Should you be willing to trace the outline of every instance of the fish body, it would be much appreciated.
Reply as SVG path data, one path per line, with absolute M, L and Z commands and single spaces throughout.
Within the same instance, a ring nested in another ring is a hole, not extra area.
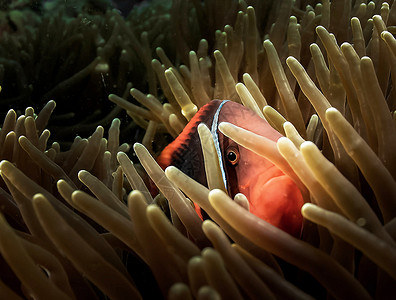
M 238 193 L 243 193 L 249 201 L 249 209 L 251 213 L 295 236 L 299 236 L 301 232 L 303 219 L 300 210 L 304 202 L 300 191 L 294 181 L 271 162 L 263 157 L 241 146 L 221 133 L 218 129 L 218 125 L 222 122 L 228 122 L 274 141 L 282 136 L 270 126 L 267 122 L 252 111 L 244 106 L 234 102 L 225 100 L 213 100 L 200 109 L 187 125 L 179 136 L 162 151 L 157 161 L 162 168 L 173 165 L 198 182 L 207 186 L 206 176 L 204 166 L 204 160 L 198 133 L 198 125 L 202 123 L 206 124 L 212 133 L 218 153 L 220 166 L 222 170 L 224 183 L 229 195 L 233 198 Z M 206 214 L 197 208 L 197 212 L 204 218 Z

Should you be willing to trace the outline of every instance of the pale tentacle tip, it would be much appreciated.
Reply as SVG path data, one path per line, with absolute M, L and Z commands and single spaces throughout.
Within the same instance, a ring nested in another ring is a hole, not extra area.
M 386 37 L 390 38 L 394 38 L 392 34 L 388 31 L 383 31 L 381 34 L 381 38 L 384 39 L 388 38 Z
M 116 158 L 117 160 L 120 165 L 121 165 L 121 161 L 123 160 L 124 155 L 127 155 L 123 152 L 119 151 L 118 153 L 117 151 Z
M 47 105 L 51 105 L 53 110 L 56 106 L 56 101 L 52 99 L 48 101 L 46 105 L 47 107 Z
M 158 205 L 154 204 L 150 204 L 147 206 L 146 213 L 147 214 L 157 213 L 158 211 L 162 212 L 160 208 L 159 209 Z
M 304 217 L 306 216 L 306 212 L 310 210 L 315 209 L 315 206 L 317 206 L 311 203 L 305 203 L 301 208 L 301 213 Z
M 363 56 L 361 59 L 361 63 L 368 63 L 372 62 L 371 58 L 367 56 Z
M 331 107 L 326 110 L 326 114 L 329 113 L 335 113 L 339 111 L 336 109 L 337 108 Z
M 73 191 L 71 195 L 72 199 L 73 200 L 75 199 L 72 198 L 75 198 L 75 197 L 80 195 L 84 193 L 85 192 L 83 192 L 79 190 L 74 190 L 76 191 Z
M 190 258 L 188 262 L 188 263 L 190 266 L 199 265 L 202 263 L 202 257 L 198 256 L 194 256 Z
M 320 25 L 316 27 L 316 30 L 317 34 L 319 31 L 326 32 L 327 32 L 326 28 L 324 26 Z
M 343 42 L 340 47 L 342 51 L 343 50 L 345 49 L 343 48 L 347 48 L 351 47 L 351 44 L 347 42 Z
M 85 170 L 80 170 L 78 173 L 78 178 L 81 180 L 82 177 L 88 174 L 89 174 L 89 172 Z
M 264 48 L 265 46 L 269 47 L 273 46 L 273 44 L 269 39 L 265 39 L 267 40 L 264 40 L 263 44 Z
M 168 166 L 165 170 L 165 175 L 170 179 L 171 176 L 172 178 L 172 175 L 176 175 L 179 171 L 176 167 L 172 166 Z
M 218 127 L 221 132 L 223 132 L 223 129 L 227 126 L 227 122 L 221 122 Z
M 362 218 L 359 218 L 355 221 L 356 225 L 361 226 L 359 227 L 363 227 L 367 225 L 367 220 L 365 218 L 361 217 Z
M 277 140 L 277 144 L 283 144 L 288 143 L 289 139 L 286 137 L 282 136 Z
M 283 127 L 285 130 L 290 129 L 292 130 L 294 127 L 294 126 L 291 122 L 287 121 L 283 123 Z
M 286 58 L 286 62 L 288 65 L 292 63 L 298 62 L 298 61 L 295 57 L 291 56 L 289 56 Z
M 116 156 L 118 160 L 121 156 L 122 158 L 125 154 L 126 156 L 126 153 L 121 151 L 120 151 L 118 152 L 117 152 Z
M 142 193 L 138 190 L 133 190 L 128 194 L 131 196 L 135 195 L 139 195 Z
M 22 135 L 18 138 L 18 142 L 21 143 L 21 141 L 26 141 L 27 139 L 27 137 L 23 135 Z
M 216 253 L 216 250 L 210 247 L 208 247 L 204 248 L 201 252 L 201 256 L 204 257 L 209 257 L 215 255 L 214 253 Z
M 6 168 L 9 168 L 15 166 L 12 163 L 7 160 L 2 160 L 0 163 L 0 171 L 4 171 L 2 172 L 6 171 Z
M 112 121 L 112 126 L 119 125 L 121 121 L 120 120 L 119 118 L 114 118 Z
M 382 20 L 382 17 L 379 15 L 374 15 L 372 18 L 373 20 L 378 19 L 378 20 Z
M 308 150 L 313 148 L 311 147 L 316 147 L 314 143 L 310 141 L 304 141 L 300 146 L 300 150 L 303 151 Z
M 208 128 L 206 124 L 204 123 L 200 123 L 197 128 L 199 132 L 206 129 L 205 128 L 205 127 Z
M 59 179 L 56 183 L 56 185 L 59 191 L 59 188 L 65 184 L 66 182 L 67 184 L 67 181 L 63 179 Z
M 205 230 L 210 230 L 210 229 L 215 227 L 217 226 L 213 221 L 209 220 L 205 220 L 205 222 L 204 220 L 202 224 L 202 228 L 205 232 Z
M 37 193 L 33 195 L 32 200 L 35 203 L 39 203 L 39 204 L 47 202 L 46 201 L 46 197 L 41 193 Z
M 100 125 L 98 127 L 97 125 L 96 132 L 103 134 L 104 132 L 104 127 Z
M 224 193 L 225 192 L 223 192 L 219 189 L 214 189 L 209 192 L 209 196 L 217 196 Z
M 142 149 L 142 148 L 146 148 L 140 143 L 136 142 L 137 143 L 134 143 L 133 147 L 134 151 L 138 151 Z
M 218 203 L 218 201 L 224 201 L 227 197 L 228 199 L 228 195 L 223 192 L 222 190 L 218 189 L 214 189 L 210 191 L 208 197 L 209 201 L 212 205 Z
M 230 130 L 232 130 L 236 128 L 237 127 L 233 124 L 228 122 L 224 122 L 224 121 L 220 123 L 218 127 L 221 132 L 226 135 L 226 132 L 230 132 Z
M 341 114 L 336 108 L 332 107 L 331 107 L 326 110 L 325 115 L 326 119 L 330 121 L 329 122 L 338 116 L 342 115 Z
M 169 298 L 172 298 L 172 295 L 183 295 L 186 293 L 190 293 L 190 291 L 188 287 L 185 283 L 180 282 L 176 282 L 178 283 L 175 283 L 170 287 L 169 294 L 168 293 Z

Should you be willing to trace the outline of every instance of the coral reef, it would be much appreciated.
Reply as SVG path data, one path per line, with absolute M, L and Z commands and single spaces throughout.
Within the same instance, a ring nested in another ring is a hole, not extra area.
M 43 16 L 36 27 L 1 33 L 0 50 L 1 109 L 16 106 L 6 114 L 0 133 L 0 208 L 0 299 L 36 298 L 41 299 L 138 299 L 142 298 L 197 299 L 326 299 L 386 299 L 395 294 L 396 266 L 396 134 L 394 85 L 396 48 L 396 5 L 383 1 L 292 1 L 174 0 L 150 2 L 157 10 L 139 6 L 124 20 L 117 12 L 108 10 L 94 17 L 83 14 L 71 19 Z M 231 199 L 221 188 L 217 154 L 203 125 L 199 129 L 209 189 L 172 166 L 163 171 L 154 158 L 171 138 L 178 135 L 197 110 L 212 99 L 228 99 L 242 103 L 254 111 L 284 136 L 275 142 L 230 123 L 221 123 L 218 128 L 222 134 L 274 163 L 294 180 L 304 196 L 302 237 L 296 238 L 249 213 L 249 199 L 240 194 Z M 127 141 L 121 134 L 121 107 L 133 120 L 131 127 L 144 129 Z M 61 120 L 73 112 L 70 131 L 50 120 L 57 109 L 61 113 L 53 118 Z M 153 200 L 141 165 L 160 192 Z M 95 101 L 101 112 L 87 121 L 82 119 Z M 211 219 L 203 222 L 195 212 L 192 201 L 204 209 Z M 56 142 L 49 143 L 50 131 L 65 145 L 70 144 L 67 151 Z M 118 106 L 111 111 L 104 108 L 107 95 Z M 78 94 L 77 102 L 67 108 L 64 99 Z M 43 107 L 37 115 L 30 106 L 22 113 L 21 105 Z M 129 145 L 119 143 L 137 141 L 129 158 Z M 41 40 L 45 37 L 55 42 L 56 47 Z M 111 122 L 106 139 L 103 126 Z M 75 137 L 76 132 L 91 136 L 87 138 Z

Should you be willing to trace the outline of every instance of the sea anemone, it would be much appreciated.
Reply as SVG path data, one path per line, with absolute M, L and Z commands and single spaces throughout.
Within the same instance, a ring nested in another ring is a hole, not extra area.
M 48 125 L 49 129 L 57 135 L 50 141 L 57 141 L 67 149 L 75 135 L 88 135 L 99 125 L 108 126 L 115 117 L 125 120 L 127 115 L 119 108 L 107 100 L 108 93 L 115 93 L 127 98 L 131 86 L 156 94 L 156 82 L 152 80 L 154 72 L 151 67 L 151 58 L 157 46 L 167 49 L 170 37 L 161 33 L 161 29 L 169 32 L 170 22 L 161 5 L 152 5 L 157 10 L 156 26 L 153 26 L 154 20 L 149 9 L 134 10 L 129 19 L 122 18 L 117 10 L 110 8 L 108 0 L 102 1 L 46 1 L 39 11 L 28 9 L 33 1 L 18 1 L 22 7 L 15 9 L 16 4 L 4 5 L 0 10 L 2 17 L 0 23 L 0 80 L 3 90 L 0 97 L 1 118 L 11 108 L 20 112 L 28 106 L 42 108 L 50 99 L 56 99 L 58 107 Z M 121 138 L 136 135 L 136 140 L 140 140 L 144 130 L 139 130 L 134 122 L 123 122 Z M 90 5 L 104 6 L 101 10 L 87 9 Z M 88 119 L 85 111 L 92 111 Z
M 130 146 L 120 143 L 120 119 L 114 119 L 104 139 L 104 127 L 99 126 L 89 138 L 76 137 L 66 152 L 57 143 L 47 146 L 50 133 L 45 128 L 55 107 L 55 101 L 49 101 L 37 115 L 30 106 L 21 116 L 11 109 L 6 116 L 0 133 L 1 183 L 0 250 L 1 254 L 0 299 L 36 298 L 95 299 L 105 296 L 112 298 L 228 299 L 303 299 L 333 297 L 338 298 L 385 299 L 394 294 L 396 275 L 396 158 L 395 98 L 392 77 L 395 71 L 396 40 L 393 36 L 396 6 L 387 3 L 324 1 L 313 6 L 289 1 L 173 1 L 171 8 L 156 1 L 161 17 L 170 9 L 163 21 L 171 26 L 163 31 L 178 27 L 174 46 L 155 49 L 159 59 L 151 60 L 151 51 L 141 56 L 148 85 L 131 88 L 130 93 L 142 106 L 129 102 L 123 92 L 114 91 L 108 98 L 129 112 L 135 123 L 147 129 L 141 143 L 135 143 L 133 148 L 140 164 L 133 163 L 127 154 Z M 247 198 L 240 194 L 231 199 L 221 188 L 217 154 L 203 125 L 198 128 L 203 147 L 208 188 L 172 166 L 163 171 L 154 158 L 167 141 L 178 135 L 195 113 L 211 99 L 227 99 L 243 103 L 285 136 L 275 142 L 225 121 L 218 126 L 221 133 L 279 166 L 287 166 L 293 179 L 300 187 L 306 201 L 301 212 L 305 219 L 301 238 L 294 237 L 251 214 Z M 196 213 L 192 201 L 203 208 L 211 219 L 203 222 Z M 141 164 L 160 193 L 154 198 Z M 146 11 L 132 11 L 130 16 L 145 15 Z M 202 23 L 204 16 L 210 17 L 208 24 Z M 127 33 L 130 43 L 134 42 L 132 33 Z M 130 88 L 125 81 L 120 91 Z M 111 21 L 120 19 L 112 14 Z

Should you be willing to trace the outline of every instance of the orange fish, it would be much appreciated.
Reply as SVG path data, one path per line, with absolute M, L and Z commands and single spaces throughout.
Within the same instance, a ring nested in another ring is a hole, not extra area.
M 250 212 L 266 221 L 291 234 L 298 237 L 301 233 L 303 219 L 300 211 L 304 202 L 300 191 L 292 179 L 281 171 L 278 167 L 268 160 L 241 146 L 221 133 L 218 129 L 220 122 L 228 122 L 274 141 L 282 136 L 263 119 L 246 107 L 237 103 L 230 101 L 213 100 L 201 108 L 191 120 L 178 137 L 163 150 L 157 160 L 160 166 L 165 169 L 168 165 L 173 165 L 198 182 L 207 186 L 203 157 L 197 128 L 200 123 L 206 124 L 211 131 L 219 157 L 219 161 L 224 183 L 229 195 L 233 198 L 238 193 L 243 193 L 249 201 L 249 208 Z M 204 219 L 208 216 L 200 208 L 196 206 L 197 213 Z

